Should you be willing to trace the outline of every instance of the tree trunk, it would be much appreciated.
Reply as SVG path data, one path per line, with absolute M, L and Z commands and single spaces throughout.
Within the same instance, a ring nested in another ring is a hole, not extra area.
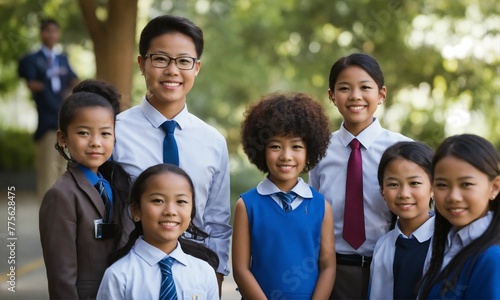
M 98 7 L 97 0 L 79 0 L 79 4 L 85 21 L 86 26 L 94 46 L 94 50 L 96 66 L 96 78 L 105 80 L 115 85 L 122 95 L 121 102 L 121 109 L 123 110 L 131 106 L 132 77 L 134 68 L 135 37 L 136 33 L 137 5 L 138 0 L 108 0 L 107 7 L 107 19 L 104 21 L 99 20 L 96 15 L 96 11 Z

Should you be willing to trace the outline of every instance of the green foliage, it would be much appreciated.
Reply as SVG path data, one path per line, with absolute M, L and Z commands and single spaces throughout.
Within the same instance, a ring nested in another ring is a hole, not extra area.
M 206 46 L 202 59 L 202 69 L 193 90 L 188 97 L 188 104 L 191 111 L 214 124 L 225 134 L 234 160 L 246 161 L 239 145 L 239 132 L 241 119 L 246 106 L 264 94 L 277 90 L 292 90 L 310 93 L 323 104 L 336 128 L 340 126 L 341 116 L 327 98 L 328 78 L 331 65 L 339 58 L 354 52 L 366 52 L 378 60 L 384 72 L 388 95 L 386 102 L 378 115 L 383 126 L 435 147 L 448 135 L 465 132 L 479 134 L 500 145 L 500 121 L 497 116 L 500 109 L 500 79 L 497 72 L 500 67 L 500 51 L 498 43 L 500 32 L 500 2 L 472 0 L 451 1 L 437 0 L 404 1 L 400 0 L 378 1 L 356 0 L 343 1 L 301 0 L 271 1 L 265 0 L 187 0 L 172 2 L 172 8 L 167 13 L 187 16 L 204 30 Z M 482 55 L 481 48 L 492 50 Z M 482 123 L 475 120 L 483 118 L 487 120 Z M 157 0 L 153 5 L 165 3 Z
M 379 61 L 384 72 L 389 93 L 385 106 L 385 112 L 400 111 L 402 102 L 411 110 L 390 121 L 385 115 L 379 116 L 385 127 L 397 129 L 412 138 L 437 144 L 446 136 L 456 131 L 447 130 L 446 126 L 457 125 L 468 120 L 457 120 L 457 124 L 448 124 L 455 104 L 463 102 L 462 109 L 484 117 L 491 129 L 482 131 L 476 128 L 462 128 L 482 135 L 497 143 L 500 139 L 496 134 L 500 125 L 496 113 L 500 108 L 500 88 L 497 70 L 500 66 L 500 50 L 497 43 L 492 53 L 481 54 L 478 49 L 462 53 L 456 50 L 462 43 L 497 39 L 500 33 L 499 16 L 495 13 L 500 5 L 497 1 L 464 0 L 460 1 L 377 1 L 355 0 L 346 1 L 294 0 L 281 1 L 249 0 L 188 0 L 174 3 L 168 13 L 182 15 L 191 19 L 205 31 L 206 49 L 202 59 L 202 70 L 187 102 L 191 110 L 225 131 L 232 153 L 236 153 L 239 143 L 239 125 L 244 107 L 266 93 L 277 90 L 297 90 L 312 94 L 326 106 L 337 128 L 341 117 L 332 105 L 328 104 L 327 94 L 329 69 L 335 60 L 342 56 L 361 51 L 371 54 Z M 428 103 L 427 107 L 407 101 L 408 95 L 417 101 Z M 407 94 L 411 91 L 418 92 L 418 96 Z M 420 89 L 426 87 L 424 95 Z
M 29 171 L 35 169 L 35 145 L 31 133 L 24 131 L 9 129 L 0 129 L 0 171 Z
M 327 98 L 329 70 L 334 61 L 342 56 L 361 51 L 372 55 L 378 60 L 384 72 L 388 97 L 378 116 L 384 126 L 435 147 L 446 136 L 457 133 L 468 132 L 480 134 L 500 147 L 500 120 L 497 115 L 500 110 L 500 44 L 500 0 L 420 0 L 414 1 L 392 0 L 385 1 L 347 0 L 328 1 L 322 0 L 194 0 L 174 1 L 154 0 L 148 18 L 161 14 L 174 14 L 188 17 L 203 29 L 205 38 L 205 51 L 201 57 L 202 67 L 193 90 L 187 97 L 190 111 L 217 127 L 226 136 L 233 165 L 232 179 L 250 168 L 239 145 L 240 123 L 246 106 L 268 92 L 279 90 L 291 90 L 309 93 L 324 105 L 336 129 L 340 126 L 341 116 Z M 57 15 L 63 29 L 63 44 L 76 43 L 90 47 L 77 3 L 71 0 L 2 0 L 0 16 L 5 21 L 0 24 L 0 94 L 16 87 L 13 63 L 18 56 L 38 41 L 37 19 L 44 14 Z M 134 94 L 139 99 L 144 93 L 144 80 L 136 73 Z M 237 186 L 241 193 L 246 186 Z

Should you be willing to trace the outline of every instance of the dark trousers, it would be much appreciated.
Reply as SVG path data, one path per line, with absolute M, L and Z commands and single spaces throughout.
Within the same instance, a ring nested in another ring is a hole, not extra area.
M 368 293 L 368 289 L 370 273 L 370 263 L 363 267 L 359 266 L 341 265 L 337 264 L 336 273 L 336 278 L 335 283 L 330 299 L 367 299 Z

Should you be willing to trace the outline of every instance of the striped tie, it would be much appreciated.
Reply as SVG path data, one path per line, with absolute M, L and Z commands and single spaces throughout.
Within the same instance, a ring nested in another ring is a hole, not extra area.
M 106 191 L 105 186 L 103 180 L 99 180 L 95 185 L 95 187 L 98 191 L 102 199 L 106 209 L 106 217 L 104 221 L 106 223 L 107 223 L 111 222 L 112 210 L 112 205 L 111 200 L 108 195 Z
M 171 268 L 173 263 L 175 259 L 171 257 L 166 257 L 159 262 L 160 268 L 162 275 L 162 280 L 160 289 L 160 293 L 159 300 L 176 300 L 177 298 L 176 290 L 175 285 L 172 274 L 172 270 Z
M 295 199 L 297 196 L 298 195 L 294 192 L 287 192 L 289 193 L 281 192 L 277 192 L 276 195 L 280 198 L 282 202 L 283 208 L 285 211 L 286 212 L 290 212 L 292 211 L 292 207 L 291 204 Z

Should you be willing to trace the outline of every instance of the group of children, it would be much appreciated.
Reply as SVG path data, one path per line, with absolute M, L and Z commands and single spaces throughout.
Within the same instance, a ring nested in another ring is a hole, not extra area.
M 500 298 L 500 238 L 498 234 L 500 226 L 500 157 L 493 145 L 481 137 L 467 134 L 449 137 L 433 152 L 427 145 L 383 129 L 373 114 L 386 97 L 383 75 L 377 62 L 366 54 L 352 54 L 337 61 L 332 67 L 328 95 L 344 118 L 340 129 L 331 134 L 329 122 L 321 105 L 304 93 L 271 93 L 247 108 L 241 130 L 242 146 L 250 161 L 267 176 L 256 187 L 241 194 L 235 206 L 232 239 L 233 275 L 243 299 L 414 298 Z M 56 148 L 69 161 L 66 173 L 45 195 L 40 211 L 40 232 L 51 298 L 146 299 L 219 299 L 221 275 L 226 275 L 225 258 L 217 244 L 209 245 L 212 239 L 226 239 L 228 232 L 221 222 L 209 222 L 224 213 L 216 200 L 226 194 L 227 158 L 215 158 L 228 149 L 219 143 L 217 134 L 195 138 L 200 121 L 186 111 L 185 99 L 199 71 L 203 42 L 174 24 L 182 23 L 191 29 L 196 27 L 187 19 L 169 16 L 152 19 L 141 35 L 139 66 L 146 80 L 147 93 L 142 103 L 117 117 L 117 96 L 112 87 L 99 81 L 84 80 L 63 103 L 60 113 Z M 118 128 L 136 130 L 130 134 L 153 141 L 162 139 L 158 127 L 165 118 L 178 121 L 180 166 L 159 163 L 161 150 L 148 145 L 116 139 L 118 149 L 113 150 L 116 118 Z M 359 151 L 362 161 L 361 210 L 364 216 L 354 220 L 364 237 L 354 246 L 346 234 L 352 224 L 345 223 L 346 187 L 351 152 Z M 215 175 L 190 165 L 207 163 L 219 165 Z M 188 147 L 204 149 L 209 157 L 190 156 Z M 205 175 L 219 184 L 205 187 Z M 133 166 L 143 159 L 149 162 L 149 166 Z M 163 262 L 166 258 L 172 265 L 164 272 Z M 162 30 L 154 31 L 151 24 L 161 24 Z M 300 177 L 309 171 L 309 184 Z M 129 149 L 143 148 L 140 155 Z M 208 145 L 193 145 L 205 139 Z M 360 146 L 350 149 L 354 139 Z M 144 125 L 148 121 L 153 124 L 154 130 Z M 173 284 L 176 297 L 169 294 Z M 208 247 L 198 242 L 206 238 Z M 95 188 L 100 182 L 105 188 Z

